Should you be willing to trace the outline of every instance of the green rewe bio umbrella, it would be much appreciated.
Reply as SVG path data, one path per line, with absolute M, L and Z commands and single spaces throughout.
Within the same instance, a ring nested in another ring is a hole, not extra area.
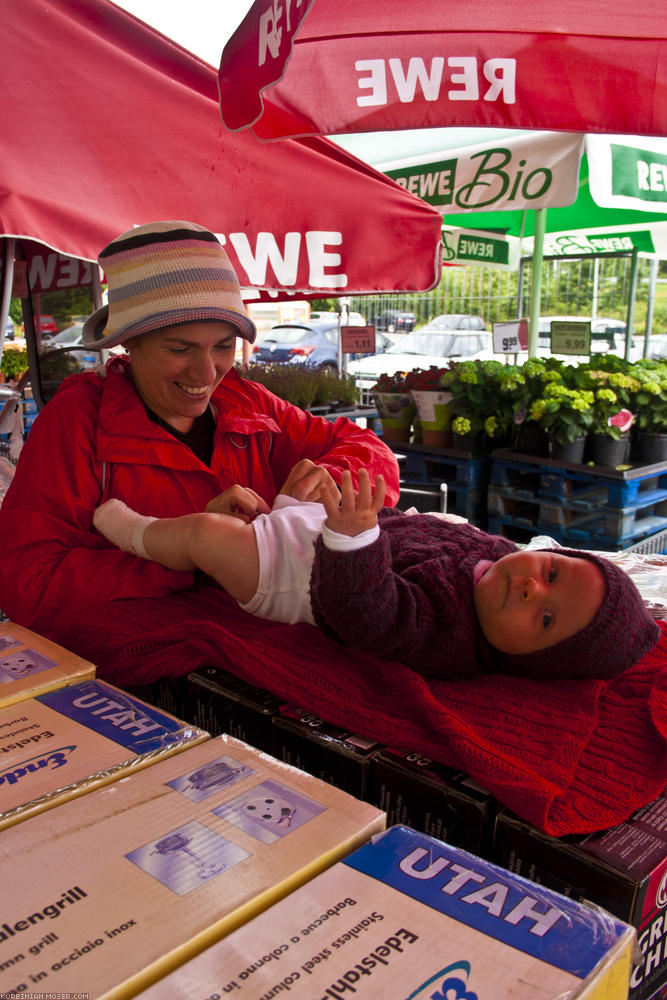
M 535 354 L 540 295 L 541 262 L 544 257 L 625 253 L 667 259 L 667 139 L 570 133 L 488 131 L 475 135 L 474 130 L 434 130 L 414 133 L 425 148 L 398 159 L 379 161 L 380 151 L 371 161 L 401 185 L 443 213 L 444 258 L 451 263 L 479 263 L 495 266 L 518 267 L 519 256 L 532 256 L 534 264 L 529 331 L 529 352 Z M 362 137 L 354 136 L 354 143 L 338 138 L 363 158 Z M 403 150 L 410 150 L 410 133 L 395 133 Z M 472 139 L 461 145 L 461 134 L 467 131 Z M 452 140 L 456 146 L 447 146 L 450 131 Z

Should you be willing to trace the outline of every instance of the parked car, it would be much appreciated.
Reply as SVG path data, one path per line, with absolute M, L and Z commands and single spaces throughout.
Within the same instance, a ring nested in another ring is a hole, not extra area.
M 12 317 L 8 315 L 6 324 L 5 337 L 6 340 L 14 340 L 15 334 L 14 321 L 13 323 Z
M 473 327 L 453 327 L 447 324 L 463 320 L 458 313 L 455 318 L 448 316 L 439 316 L 419 330 L 413 331 L 394 343 L 385 351 L 350 362 L 347 371 L 355 377 L 362 390 L 368 390 L 382 374 L 391 375 L 399 371 L 406 371 L 433 366 L 442 367 L 450 362 L 468 360 L 487 360 L 497 357 L 493 351 L 492 333 L 485 329 L 483 320 L 478 317 L 464 317 L 470 321 L 476 321 Z
M 313 321 L 310 325 L 298 324 L 285 324 L 276 326 L 258 343 L 253 346 L 252 361 L 262 363 L 281 363 L 302 364 L 322 370 L 338 370 L 337 348 L 338 340 L 338 326 L 337 318 L 335 323 L 328 321 Z M 391 341 L 384 335 L 376 332 L 376 349 L 382 351 L 391 345 Z M 363 356 L 355 354 L 349 358 L 358 358 Z
M 42 341 L 53 338 L 58 332 L 58 326 L 56 321 L 52 315 L 41 315 L 40 320 L 40 329 Z
M 337 324 L 339 314 L 335 312 L 311 311 L 309 323 L 317 321 L 327 321 Z M 366 326 L 367 324 L 365 319 L 360 312 L 348 312 L 347 325 Z
M 69 349 L 67 353 L 75 360 L 80 369 L 90 368 L 100 364 L 104 360 L 102 355 L 108 356 L 108 352 L 93 351 L 90 347 L 83 347 L 82 331 L 83 323 L 75 323 L 55 335 L 42 344 L 41 357 L 58 350 Z M 70 350 L 81 345 L 82 350 Z
M 385 331 L 389 333 L 406 333 L 410 332 L 415 328 L 416 322 L 416 318 L 415 314 L 411 312 L 392 310 L 385 310 L 374 317 L 373 320 L 376 330 Z

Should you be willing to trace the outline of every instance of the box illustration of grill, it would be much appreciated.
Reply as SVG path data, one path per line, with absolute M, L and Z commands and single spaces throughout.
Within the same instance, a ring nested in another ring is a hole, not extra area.
M 34 632 L 10 621 L 0 622 L 0 706 L 10 704 L 76 681 L 94 677 L 96 666 L 66 649 L 46 639 Z
M 98 680 L 87 680 L 60 688 L 0 709 L 0 829 L 57 805 L 66 799 L 80 795 L 209 738 L 207 733 L 132 697 L 117 688 Z
M 118 1000 L 135 994 L 385 829 L 385 814 L 228 736 L 216 737 L 3 831 L 0 864 L 3 904 L 0 928 L 0 994 L 31 991 L 66 992 L 73 988 L 90 997 Z

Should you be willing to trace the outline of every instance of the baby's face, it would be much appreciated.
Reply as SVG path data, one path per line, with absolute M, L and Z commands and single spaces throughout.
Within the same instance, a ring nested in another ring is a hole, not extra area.
M 514 654 L 530 653 L 552 646 L 582 630 L 590 623 L 604 599 L 606 587 L 602 570 L 589 559 L 561 555 L 557 551 L 521 550 L 502 557 L 497 562 L 481 565 L 482 575 L 477 572 L 473 595 L 477 616 L 486 639 L 499 651 Z

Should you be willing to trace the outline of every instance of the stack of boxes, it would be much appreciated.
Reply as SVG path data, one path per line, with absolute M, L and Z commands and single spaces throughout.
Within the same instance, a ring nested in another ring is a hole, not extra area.
M 346 996 L 520 1000 L 657 998 L 667 976 L 662 915 L 667 911 L 667 800 L 661 800 L 613 832 L 563 841 L 540 834 L 504 810 L 468 777 L 410 752 L 374 744 L 213 668 L 195 672 L 180 689 L 184 719 L 95 679 L 93 666 L 10 622 L 0 627 L 4 669 L 14 665 L 0 712 L 0 809 L 3 912 L 0 927 L 0 995 L 77 990 L 94 998 L 247 996 L 345 1000 Z M 221 724 L 257 736 L 258 748 L 229 734 L 211 736 L 200 720 Z M 165 685 L 165 700 L 176 698 L 174 685 Z

